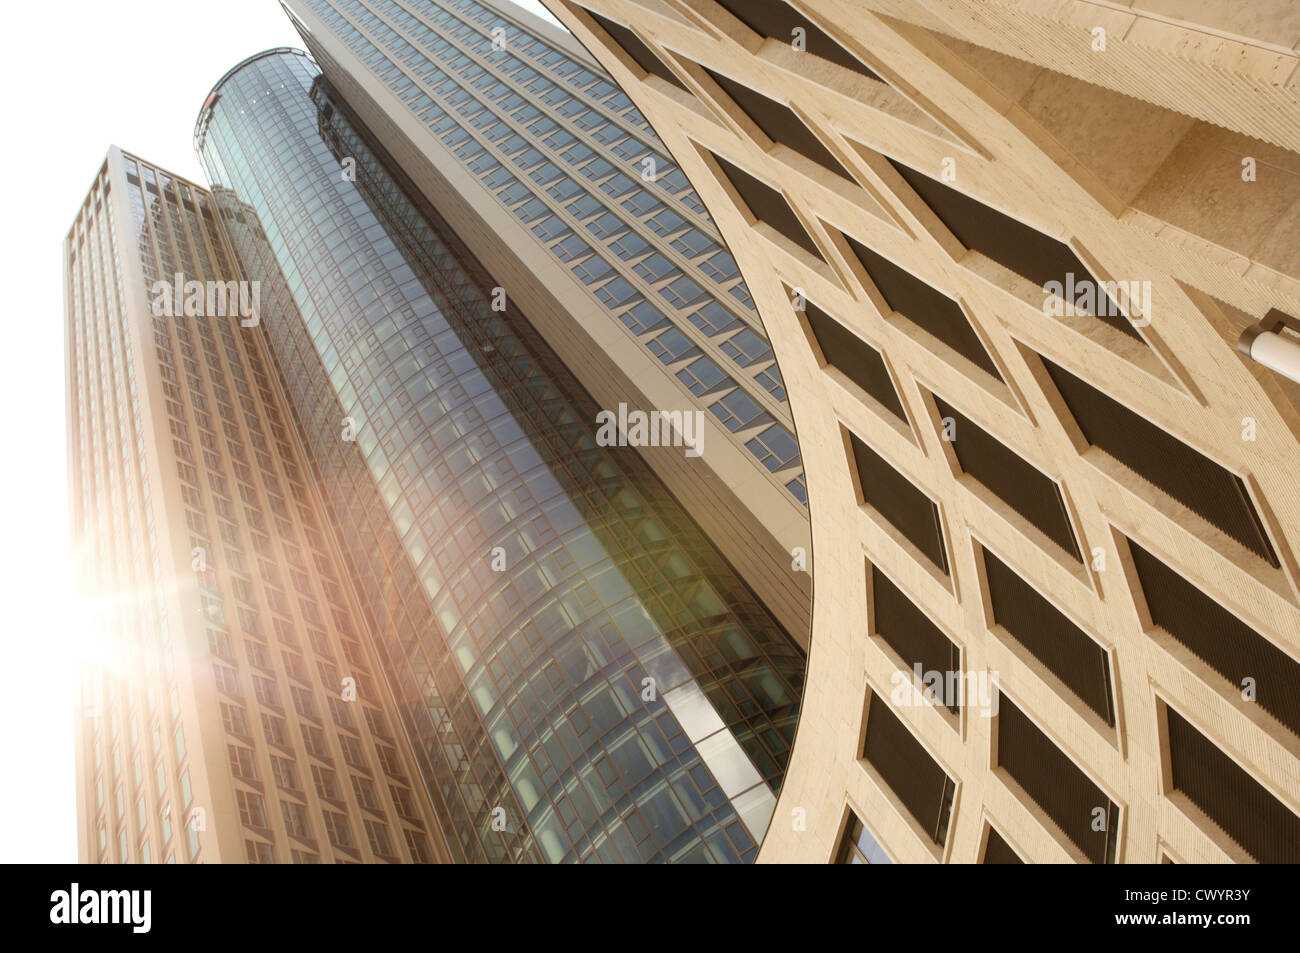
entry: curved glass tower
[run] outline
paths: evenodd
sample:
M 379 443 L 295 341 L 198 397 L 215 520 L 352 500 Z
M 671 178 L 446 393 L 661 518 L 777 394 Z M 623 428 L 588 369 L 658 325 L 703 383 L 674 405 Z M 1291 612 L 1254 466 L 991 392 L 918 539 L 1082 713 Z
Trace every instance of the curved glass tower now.
M 749 861 L 767 828 L 793 736 L 804 656 L 645 465 L 635 449 L 596 446 L 596 406 L 508 299 L 473 259 L 302 53 L 275 49 L 244 61 L 218 82 L 199 116 L 195 142 L 247 277 L 262 282 L 262 328 L 293 407 L 386 671 L 453 851 L 467 861 Z

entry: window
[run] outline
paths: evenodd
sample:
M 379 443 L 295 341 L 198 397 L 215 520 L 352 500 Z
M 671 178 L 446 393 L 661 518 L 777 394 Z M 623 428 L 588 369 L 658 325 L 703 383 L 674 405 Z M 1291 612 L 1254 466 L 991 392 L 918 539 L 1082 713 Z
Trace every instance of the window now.
M 1023 864 L 1023 860 L 1019 856 L 992 826 L 986 826 L 987 835 L 985 847 L 981 862 L 985 864 Z
M 699 267 L 707 275 L 719 284 L 723 284 L 739 276 L 739 269 L 733 257 L 727 251 L 719 251 L 701 263 Z
M 713 158 L 742 201 L 756 218 L 768 225 L 791 242 L 815 257 L 821 258 L 817 245 L 785 198 L 775 189 L 714 154 Z
M 841 372 L 902 422 L 907 423 L 905 411 L 882 357 L 878 351 L 812 303 L 804 300 L 804 314 L 824 361 Z
M 707 356 L 700 356 L 685 368 L 677 372 L 676 376 L 697 397 L 726 386 L 735 386 L 735 382 L 725 373 L 719 365 Z
M 354 848 L 354 844 L 350 825 L 346 816 L 326 809 L 322 814 L 329 840 L 334 846 L 346 849 Z
M 769 418 L 760 405 L 744 390 L 737 388 L 710 406 L 710 410 L 732 433 L 766 422 Z
M 890 163 L 960 242 L 1042 287 L 1055 280 L 1063 286 L 1095 282 L 1086 266 L 1068 245 L 986 205 L 945 184 L 891 159 Z M 1093 310 L 1105 312 L 1098 317 L 1111 326 L 1140 341 L 1142 337 L 1108 297 Z
M 666 287 L 659 289 L 659 293 L 669 304 L 678 309 L 685 309 L 699 302 L 708 296 L 700 286 L 685 276 L 681 276 L 669 283 Z
M 263 798 L 258 793 L 236 789 L 236 795 L 241 821 L 245 826 L 261 829 L 268 827 Z
M 788 107 L 744 85 L 706 69 L 707 73 L 722 90 L 772 142 L 784 145 L 824 168 L 852 182 L 852 177 L 804 122 Z
M 775 423 L 746 443 L 746 448 L 771 472 L 776 472 L 797 462 L 799 458 L 798 446 L 792 434 L 779 423 Z
M 617 277 L 593 291 L 596 295 L 611 310 L 621 307 L 631 301 L 640 299 L 640 295 L 630 283 L 621 277 Z
M 688 90 L 668 66 L 644 43 L 628 28 L 589 11 L 585 12 L 609 35 L 614 44 L 621 49 L 648 74 L 659 78 L 684 91 Z
M 991 376 L 1001 381 L 997 368 L 957 302 L 852 238 L 845 236 L 851 248 L 890 309 L 900 314 Z
M 665 256 L 657 252 L 634 266 L 634 271 L 648 283 L 653 284 L 675 274 L 679 274 L 676 268 Z
M 955 790 L 954 783 L 881 696 L 873 693 L 869 703 L 863 757 L 876 771 L 889 789 L 933 842 L 942 847 L 946 842 Z
M 657 337 L 648 342 L 647 346 L 663 364 L 672 364 L 698 353 L 698 349 L 688 337 L 675 327 L 671 327 Z
M 740 322 L 732 313 L 715 300 L 710 300 L 704 304 L 688 318 L 693 325 L 711 337 L 730 330 L 738 326 Z
M 1130 540 L 1128 544 L 1152 621 L 1226 680 L 1225 690 L 1240 692 L 1248 677 L 1255 688 L 1255 702 L 1295 734 L 1300 736 L 1300 695 L 1295 688 L 1300 682 L 1300 663 L 1232 614 L 1179 574 Z
M 1059 485 L 941 399 L 935 396 L 935 403 L 945 426 L 951 421 L 951 445 L 961 469 L 980 483 L 1074 559 L 1082 562 L 1082 557 Z
M 243 708 L 237 705 L 223 702 L 220 707 L 224 729 L 229 733 L 246 737 L 248 733 L 246 714 Z
M 807 52 L 880 82 L 882 80 L 857 58 L 783 0 L 718 0 L 720 5 L 758 35 L 789 43 L 794 29 L 798 28 L 804 31 Z
M 855 813 L 850 812 L 849 821 L 837 852 L 835 864 L 888 864 L 893 863 Z
M 1057 826 L 1068 839 L 1094 863 L 1115 863 L 1118 840 L 1119 810 L 1104 792 L 1024 714 L 1004 694 L 999 699 L 997 726 L 997 763 Z
M 261 719 L 265 737 L 269 744 L 287 748 L 288 744 L 286 730 L 286 723 L 284 719 L 278 716 L 263 712 Z
M 671 210 L 665 209 L 646 221 L 646 225 L 657 234 L 665 237 L 682 229 L 686 223 L 684 219 Z M 695 230 L 695 234 L 702 234 Z M 684 234 L 681 238 L 687 238 Z
M 1243 480 L 1125 406 L 1044 358 L 1044 365 L 1085 439 L 1278 569 L 1280 564 Z
M 238 778 L 249 781 L 257 781 L 257 776 L 254 758 L 254 753 L 252 749 L 237 745 L 229 745 L 228 750 L 230 766 L 233 775 Z
M 292 836 L 302 839 L 310 839 L 312 835 L 311 828 L 306 809 L 302 804 L 290 801 L 281 801 L 281 809 L 287 832 Z
M 370 819 L 365 819 L 364 823 L 370 847 L 375 854 L 381 856 L 391 856 L 393 852 L 387 829 L 382 822 Z
M 1114 726 L 1114 701 L 1108 654 L 1102 647 L 988 550 L 984 548 L 983 555 L 993 620 L 1028 650 L 1108 725 Z
M 862 502 L 871 506 L 944 574 L 949 573 L 938 507 L 931 499 L 854 434 L 850 434 L 852 457 L 857 469 Z
M 338 787 L 336 774 L 333 770 L 316 765 L 312 765 L 312 774 L 317 792 L 320 797 L 331 800 L 341 800 Z
M 772 359 L 772 351 L 767 341 L 750 328 L 745 327 L 720 345 L 720 349 L 742 368 Z
M 370 780 L 357 775 L 352 775 L 351 780 L 359 805 L 365 809 L 377 812 L 381 812 L 374 785 Z
M 754 375 L 754 379 L 777 400 L 784 402 L 786 398 L 786 392 L 783 385 L 783 381 L 777 365 L 774 363 L 763 370 Z
M 277 786 L 295 791 L 299 787 L 296 768 L 293 761 L 273 754 L 270 758 L 272 779 Z
M 872 605 L 871 632 L 882 640 L 902 659 L 909 676 L 917 665 L 924 674 L 939 672 L 945 685 L 954 684 L 961 687 L 958 691 L 937 700 L 956 715 L 965 699 L 960 697 L 964 688 L 960 649 L 877 567 L 871 566 Z M 956 677 L 950 680 L 949 672 Z
M 245 840 L 247 862 L 251 864 L 275 864 L 273 847 L 268 843 L 249 840 Z
M 652 305 L 643 299 L 631 308 L 619 315 L 619 319 L 635 334 L 640 335 L 665 327 L 668 323 L 667 319 Z
M 1170 750 L 1168 754 L 1173 789 L 1186 797 L 1216 825 L 1256 861 L 1263 864 L 1300 862 L 1300 818 L 1176 711 L 1165 708 Z

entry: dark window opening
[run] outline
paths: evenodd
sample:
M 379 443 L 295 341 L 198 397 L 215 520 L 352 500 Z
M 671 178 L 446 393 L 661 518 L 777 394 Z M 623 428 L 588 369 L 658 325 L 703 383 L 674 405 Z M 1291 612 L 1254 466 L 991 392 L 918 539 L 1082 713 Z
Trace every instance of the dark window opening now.
M 855 384 L 869 394 L 904 423 L 908 422 L 903 406 L 880 353 L 844 326 L 811 303 L 804 300 L 804 313 L 819 347 L 826 362 L 843 373 Z
M 812 255 L 821 258 L 821 254 L 815 243 L 790 205 L 780 193 L 758 179 L 719 157 L 713 155 L 723 173 L 755 217 L 769 225 L 788 239 Z
M 994 623 L 1001 626 L 1109 725 L 1115 725 L 1113 686 L 1107 652 L 1018 575 L 985 548 L 983 554 Z
M 935 402 L 941 416 L 952 421 L 951 442 L 960 467 L 1075 559 L 1083 561 L 1059 485 L 935 395 Z
M 879 82 L 884 81 L 851 53 L 782 0 L 718 0 L 720 5 L 757 34 L 791 44 L 796 29 L 803 29 L 807 51 Z
M 1226 834 L 1259 863 L 1300 863 L 1300 818 L 1174 710 L 1166 708 L 1172 787 L 1186 796 Z
M 853 178 L 821 141 L 793 111 L 786 106 L 740 83 L 706 69 L 709 76 L 746 114 L 771 141 L 787 146 L 824 168 L 854 183 Z
M 853 434 L 850 434 L 853 457 L 856 465 L 864 503 L 871 505 L 910 542 L 947 576 L 949 570 L 938 508 L 934 501 Z
M 647 73 L 660 78 L 685 91 L 690 91 L 670 68 L 643 42 L 629 29 L 594 13 L 587 11 L 593 19 L 610 37 L 613 42 L 617 45 Z
M 1118 840 L 1118 808 L 1097 785 L 1004 695 L 999 698 L 998 727 L 998 763 L 1092 863 L 1113 863 L 1116 859 Z
M 985 850 L 981 862 L 985 864 L 1023 864 L 1024 862 L 999 833 L 993 827 L 989 826 Z
M 879 774 L 884 782 L 935 844 L 943 846 L 946 841 L 955 789 L 953 782 L 880 695 L 872 694 L 868 711 L 864 757 Z
M 848 242 L 890 310 L 897 312 L 954 350 L 967 360 L 1000 381 L 1001 377 L 993 361 L 957 302 L 847 235 Z
M 871 568 L 874 617 L 871 621 L 871 630 L 891 647 L 912 671 L 919 665 L 924 679 L 925 673 L 937 672 L 944 676 L 943 685 L 962 685 L 961 651 L 921 610 L 876 567 Z M 960 689 L 941 700 L 954 715 L 960 711 Z
M 1136 570 L 1153 622 L 1231 683 L 1234 691 L 1242 691 L 1248 683 L 1255 690 L 1255 701 L 1266 711 L 1296 734 L 1300 736 L 1300 663 L 1232 614 L 1175 571 L 1134 543 L 1128 541 Z
M 1041 286 L 1056 280 L 1066 287 L 1068 274 L 1074 275 L 1071 285 L 1077 287 L 1091 281 L 1098 290 L 1093 312 L 1100 320 L 1141 342 L 1141 335 L 1121 312 L 1069 245 L 1038 230 L 926 175 L 887 157 L 891 164 L 962 245 L 983 255 Z
M 1044 358 L 1044 365 L 1085 439 L 1277 568 L 1281 567 L 1242 479 L 1110 397 Z

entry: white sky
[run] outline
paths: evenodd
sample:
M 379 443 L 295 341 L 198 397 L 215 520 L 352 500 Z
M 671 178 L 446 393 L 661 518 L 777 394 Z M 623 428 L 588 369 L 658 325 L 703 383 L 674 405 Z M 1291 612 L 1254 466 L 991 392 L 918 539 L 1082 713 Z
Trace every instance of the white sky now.
M 203 185 L 204 181 L 191 145 L 193 121 L 208 91 L 226 70 L 248 55 L 270 47 L 303 45 L 275 0 L 224 0 L 220 3 L 167 0 L 66 0 L 58 4 L 10 4 L 6 14 L 11 41 L 0 63 L 0 88 L 7 90 L 5 125 L 11 131 L 0 156 L 4 225 L 0 232 L 0 274 L 9 308 L 0 369 L 0 638 L 4 641 L 0 675 L 0 748 L 6 756 L 0 774 L 0 863 L 76 861 L 76 830 L 72 727 L 76 674 L 67 646 L 76 635 L 68 561 L 61 242 L 111 143 Z M 536 0 L 523 0 L 518 4 L 555 22 Z

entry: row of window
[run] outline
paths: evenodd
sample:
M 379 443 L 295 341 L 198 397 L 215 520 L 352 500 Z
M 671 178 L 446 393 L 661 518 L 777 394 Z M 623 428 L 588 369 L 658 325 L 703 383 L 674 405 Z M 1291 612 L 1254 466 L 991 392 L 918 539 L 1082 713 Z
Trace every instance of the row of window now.
M 798 464 L 795 442 L 788 430 L 759 409 L 759 401 L 736 389 L 736 382 L 645 299 L 605 260 L 523 183 L 519 181 L 468 132 L 464 122 L 482 130 L 502 160 L 508 158 L 559 203 L 574 198 L 566 208 L 602 239 L 674 309 L 694 311 L 689 320 L 697 327 L 722 336 L 720 351 L 741 368 L 765 368 L 753 378 L 779 401 L 785 399 L 769 346 L 753 329 L 744 328 L 699 286 L 576 182 L 509 126 L 504 116 L 510 111 L 571 170 L 578 170 L 652 231 L 668 239 L 713 280 L 729 284 L 740 276 L 733 259 L 714 242 L 593 151 L 498 81 L 493 81 L 466 52 L 482 51 L 484 62 L 534 88 L 531 69 L 493 49 L 490 38 L 465 28 L 456 18 L 435 17 L 452 36 L 474 36 L 464 53 L 392 2 L 378 7 L 413 38 L 459 64 L 459 71 L 490 98 L 501 99 L 498 109 L 486 108 L 454 80 L 435 68 L 381 19 L 353 4 L 343 4 L 376 39 L 411 67 L 441 100 L 440 106 L 387 58 L 365 58 L 390 85 L 501 198 L 562 261 L 568 262 L 575 273 L 665 365 L 695 361 L 693 370 L 682 369 L 677 376 L 688 389 L 706 369 L 717 370 L 717 399 L 709 409 L 732 430 L 766 428 L 743 444 L 770 472 L 785 470 Z M 635 165 L 647 147 L 638 143 L 624 156 L 619 143 L 636 143 L 610 121 L 586 130 L 610 151 Z M 362 57 L 374 46 L 322 0 L 316 9 Z M 671 190 L 690 193 L 680 172 L 652 154 L 659 180 L 669 181 Z M 804 502 L 802 475 L 785 473 L 787 489 Z M 743 305 L 753 307 L 742 282 L 729 289 Z M 558 89 L 555 105 L 581 102 L 572 92 Z M 466 119 L 456 119 L 441 108 L 454 105 Z M 700 314 L 717 310 L 724 316 L 721 321 Z

